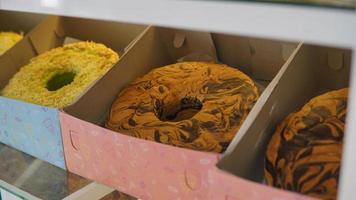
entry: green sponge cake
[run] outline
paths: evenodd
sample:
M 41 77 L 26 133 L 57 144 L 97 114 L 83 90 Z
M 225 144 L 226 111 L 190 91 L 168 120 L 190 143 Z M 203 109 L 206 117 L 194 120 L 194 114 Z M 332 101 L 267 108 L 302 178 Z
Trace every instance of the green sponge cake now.
M 69 44 L 62 47 L 56 48 L 42 54 L 32 59 L 27 65 L 22 67 L 14 76 L 3 90 L 1 95 L 8 97 L 50 107 L 62 108 L 71 104 L 96 80 L 102 76 L 118 61 L 119 57 L 117 53 L 102 44 L 91 42 L 80 42 Z

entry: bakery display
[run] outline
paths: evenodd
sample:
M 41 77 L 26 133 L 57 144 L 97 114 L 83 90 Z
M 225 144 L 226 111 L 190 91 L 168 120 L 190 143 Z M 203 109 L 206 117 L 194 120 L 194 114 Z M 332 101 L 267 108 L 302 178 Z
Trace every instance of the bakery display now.
M 113 103 L 106 127 L 112 130 L 125 134 L 144 139 L 172 145 L 196 150 L 218 152 L 223 152 L 231 141 L 240 127 L 259 96 L 258 90 L 255 84 L 248 76 L 236 69 L 226 65 L 202 62 L 183 62 L 154 69 L 142 77 L 137 79 L 124 89 L 123 89 L 114 103 Z
M 277 128 L 268 146 L 266 158 L 265 177 L 268 184 L 276 187 L 298 192 L 315 197 L 325 199 L 335 199 L 337 194 L 337 190 L 343 141 L 346 112 L 347 105 L 348 89 L 344 88 L 339 90 L 328 92 L 312 99 L 299 111 L 294 113 L 289 114 Z
M 0 32 L 0 55 L 4 54 L 7 50 L 8 50 L 23 38 L 24 37 L 20 34 L 12 32 Z
M 114 51 L 101 44 L 90 42 L 78 42 L 50 50 L 34 58 L 26 65 L 21 68 L 11 79 L 6 87 L 2 90 L 2 95 L 8 97 L 50 107 L 62 108 L 71 104 L 96 80 L 103 75 L 118 61 L 119 57 Z

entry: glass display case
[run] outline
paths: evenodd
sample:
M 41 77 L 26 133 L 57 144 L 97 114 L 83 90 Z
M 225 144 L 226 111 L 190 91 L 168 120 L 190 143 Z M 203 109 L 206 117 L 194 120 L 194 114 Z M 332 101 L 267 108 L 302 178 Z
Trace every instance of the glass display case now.
M 290 112 L 301 106 L 306 99 L 331 89 L 349 87 L 348 105 L 337 199 L 352 199 L 356 176 L 356 160 L 352 153 L 356 151 L 356 116 L 356 74 L 355 70 L 356 42 L 356 0 L 268 0 L 246 1 L 192 0 L 188 1 L 174 0 L 126 1 L 104 0 L 73 1 L 69 0 L 0 0 L 0 12 L 13 14 L 15 18 L 11 21 L 0 18 L 0 26 L 17 30 L 12 24 L 22 24 L 29 41 L 25 44 L 13 48 L 25 48 L 27 53 L 10 53 L 0 60 L 5 66 L 20 62 L 54 46 L 54 41 L 64 42 L 66 35 L 87 38 L 86 33 L 103 42 L 112 41 L 118 45 L 122 59 L 103 79 L 98 80 L 92 88 L 70 107 L 58 110 L 58 126 L 66 167 L 60 168 L 0 143 L 0 200 L 11 198 L 29 199 L 33 198 L 46 199 L 153 199 L 157 197 L 170 197 L 174 194 L 178 198 L 232 199 L 241 198 L 262 199 L 266 197 L 288 199 L 308 199 L 308 197 L 273 189 L 265 186 L 263 175 L 264 155 L 268 140 L 277 123 Z M 195 50 L 210 58 L 238 67 L 261 85 L 262 97 L 235 139 L 223 154 L 207 154 L 154 144 L 119 136 L 113 136 L 104 126 L 106 118 L 103 113 L 107 113 L 113 97 L 124 85 L 154 65 L 170 63 L 188 58 Z M 134 29 L 135 37 L 126 35 L 120 31 L 111 33 L 110 29 L 121 23 L 128 23 L 134 27 L 143 25 L 142 29 Z M 53 31 L 47 35 L 33 29 L 41 20 L 41 16 L 56 19 L 42 27 L 52 27 Z M 21 15 L 37 15 L 24 21 L 18 20 Z M 92 21 L 85 32 L 78 26 Z M 126 43 L 121 45 L 118 34 L 122 34 Z M 153 189 L 148 186 L 158 183 L 164 186 Z M 97 98 L 98 93 L 106 94 L 112 97 Z M 141 169 L 139 175 L 133 174 L 132 169 Z M 0 110 L 0 123 L 5 112 Z M 149 164 L 151 159 L 162 164 Z M 123 162 L 119 159 L 123 154 L 127 159 Z M 95 107 L 89 109 L 91 102 L 95 102 Z M 74 25 L 66 21 L 77 21 Z M 37 42 L 43 39 L 49 43 Z M 132 145 L 139 147 L 132 150 Z M 100 31 L 105 30 L 100 37 Z M 190 160 L 183 155 L 189 155 Z

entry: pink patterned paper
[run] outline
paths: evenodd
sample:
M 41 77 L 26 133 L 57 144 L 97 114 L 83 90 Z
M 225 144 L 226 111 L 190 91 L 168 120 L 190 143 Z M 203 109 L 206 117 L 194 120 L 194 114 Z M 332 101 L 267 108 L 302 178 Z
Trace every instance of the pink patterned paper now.
M 209 188 L 207 178 L 208 170 L 214 167 L 218 159 L 219 154 L 200 152 L 179 148 L 139 139 L 114 132 L 84 121 L 75 118 L 64 113 L 60 113 L 62 131 L 66 163 L 68 170 L 101 183 L 114 187 L 121 191 L 143 199 L 207 199 Z
M 208 199 L 213 200 L 221 199 L 222 200 L 310 200 L 315 199 L 304 195 L 303 195 L 278 189 L 265 185 L 247 180 L 234 176 L 216 168 L 209 171 L 212 175 L 210 180 L 211 184 L 211 191 Z
M 308 197 L 272 188 L 264 185 L 249 181 L 236 177 L 216 168 L 216 164 L 221 154 L 201 152 L 165 145 L 120 134 L 73 117 L 65 113 L 60 112 L 60 116 L 65 158 L 68 170 L 80 175 L 117 189 L 122 192 L 126 193 L 145 200 L 155 199 L 184 200 L 189 199 L 220 200 L 260 200 L 265 199 L 278 200 L 285 199 L 300 200 L 309 199 Z

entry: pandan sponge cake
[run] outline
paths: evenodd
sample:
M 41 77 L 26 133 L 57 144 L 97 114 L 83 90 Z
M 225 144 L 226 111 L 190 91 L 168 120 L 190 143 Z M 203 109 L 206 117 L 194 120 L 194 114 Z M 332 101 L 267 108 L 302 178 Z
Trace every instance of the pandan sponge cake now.
M 6 87 L 2 91 L 3 96 L 25 101 L 32 103 L 50 107 L 61 108 L 65 107 L 71 104 L 96 80 L 102 76 L 118 61 L 119 57 L 117 53 L 104 45 L 92 42 L 77 42 L 79 43 L 68 44 L 61 47 L 50 50 L 30 60 L 28 64 L 22 67 L 11 79 Z
M 24 37 L 20 34 L 12 32 L 0 32 L 0 55 L 4 54 L 7 50 L 8 50 L 23 38 Z

